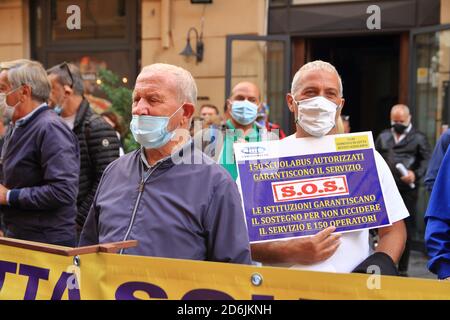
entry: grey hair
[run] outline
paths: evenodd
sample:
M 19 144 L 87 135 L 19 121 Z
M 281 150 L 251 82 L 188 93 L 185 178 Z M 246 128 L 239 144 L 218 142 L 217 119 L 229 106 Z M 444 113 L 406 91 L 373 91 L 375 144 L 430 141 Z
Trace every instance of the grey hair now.
M 343 97 L 343 87 L 342 80 L 340 76 L 335 67 L 331 64 L 327 62 L 320 60 L 315 60 L 304 65 L 298 70 L 294 76 L 292 83 L 291 89 L 291 93 L 293 96 L 298 89 L 301 83 L 301 79 L 304 73 L 308 71 L 315 70 L 322 70 L 331 72 L 336 74 L 338 78 L 339 86 L 339 93 L 340 97 Z
M 177 92 L 177 97 L 180 103 L 187 102 L 191 103 L 195 105 L 197 101 L 197 87 L 194 79 L 190 72 L 180 67 L 168 64 L 157 63 L 155 64 L 149 65 L 143 68 L 141 72 L 142 73 L 144 72 L 152 74 L 160 73 L 164 73 L 172 75 L 175 79 Z
M 29 60 L 27 59 L 17 59 L 17 60 L 1 62 L 0 65 L 0 71 L 7 70 L 11 69 L 11 68 L 16 66 L 20 64 L 23 64 L 29 62 Z
M 47 70 L 47 75 L 56 75 L 56 79 L 62 86 L 66 85 L 71 87 L 74 93 L 80 96 L 84 94 L 84 85 L 81 73 L 78 67 L 70 63 L 66 63 L 69 69 L 72 76 L 71 78 L 66 67 L 64 67 L 64 63 L 55 66 Z M 71 82 L 73 78 L 73 83 Z
M 48 100 L 51 90 L 51 86 L 44 68 L 39 62 L 25 59 L 18 60 L 2 63 L 0 67 L 2 70 L 7 70 L 8 80 L 14 90 L 24 85 L 31 87 L 31 97 L 35 100 L 44 102 Z

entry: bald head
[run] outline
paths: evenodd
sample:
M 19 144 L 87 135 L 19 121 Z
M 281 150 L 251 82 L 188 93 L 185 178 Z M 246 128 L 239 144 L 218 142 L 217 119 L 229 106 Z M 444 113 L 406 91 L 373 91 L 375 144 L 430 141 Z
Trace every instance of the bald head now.
M 230 100 L 231 102 L 236 101 L 247 100 L 258 105 L 260 105 L 261 99 L 261 95 L 258 86 L 251 82 L 240 82 L 233 88 L 231 93 Z
M 319 60 L 315 60 L 304 65 L 298 70 L 294 76 L 292 83 L 291 90 L 291 94 L 295 96 L 301 89 L 301 87 L 305 85 L 306 79 L 308 74 L 328 73 L 327 78 L 334 80 L 328 82 L 333 83 L 341 99 L 343 96 L 343 87 L 342 80 L 338 72 L 335 67 L 331 64 L 327 62 Z
M 410 115 L 410 111 L 408 107 L 406 105 L 402 104 L 396 104 L 398 105 L 394 105 L 391 110 L 391 113 L 396 112 L 402 112 L 406 114 L 406 115 Z
M 397 104 L 392 107 L 391 112 L 391 124 L 395 124 L 396 123 L 406 125 L 406 126 L 410 124 L 411 118 L 410 112 L 409 108 L 405 105 L 401 104 Z

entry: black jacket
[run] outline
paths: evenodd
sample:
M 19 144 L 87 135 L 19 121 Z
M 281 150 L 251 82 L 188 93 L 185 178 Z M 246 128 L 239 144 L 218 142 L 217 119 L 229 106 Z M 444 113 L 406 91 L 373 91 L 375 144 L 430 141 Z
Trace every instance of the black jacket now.
M 79 190 L 77 201 L 78 214 L 76 220 L 79 230 L 83 227 L 85 221 L 94 197 L 95 193 L 104 170 L 110 163 L 119 157 L 120 142 L 114 129 L 99 115 L 93 112 L 86 100 L 83 100 L 76 115 L 73 131 L 78 138 L 80 150 L 80 167 Z
M 412 127 L 410 131 L 405 135 L 407 136 L 396 145 L 391 129 L 386 129 L 380 134 L 376 140 L 375 145 L 376 148 L 387 162 L 392 172 L 398 187 L 401 190 L 410 190 L 409 186 L 400 180 L 401 175 L 395 167 L 397 163 L 401 163 L 409 170 L 414 171 L 416 178 L 416 186 L 424 176 L 426 172 L 430 155 L 430 147 L 426 137 L 424 134 Z

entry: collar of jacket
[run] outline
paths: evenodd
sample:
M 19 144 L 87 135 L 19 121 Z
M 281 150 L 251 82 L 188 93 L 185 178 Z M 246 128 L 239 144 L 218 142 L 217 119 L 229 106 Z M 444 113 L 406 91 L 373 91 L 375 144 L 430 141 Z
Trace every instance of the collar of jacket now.
M 45 111 L 49 109 L 48 105 L 46 104 L 44 105 L 42 105 L 36 108 L 36 110 L 27 118 L 16 121 L 15 125 L 18 127 L 22 127 L 26 126 L 29 122 L 33 121 L 38 115 Z
M 178 148 L 173 154 L 166 157 L 160 160 L 153 165 L 149 167 L 147 161 L 144 161 L 145 157 L 146 157 L 145 152 L 143 147 L 141 147 L 139 152 L 140 160 L 143 164 L 146 169 L 154 167 L 158 165 L 161 169 L 169 168 L 177 164 L 173 160 L 173 156 L 178 153 L 178 158 L 180 159 L 183 157 L 185 150 L 190 149 L 190 154 L 191 158 L 196 150 L 194 144 L 192 139 L 188 141 L 183 145 Z
M 88 112 L 90 109 L 90 107 L 89 103 L 84 97 L 78 109 L 74 124 L 74 130 L 80 125 L 83 123 L 84 123 L 86 117 L 89 112 Z
M 402 145 L 406 143 L 412 141 L 410 140 L 414 138 L 414 134 L 416 133 L 416 130 L 414 126 L 412 126 L 409 131 L 404 133 L 404 137 L 402 140 L 397 143 L 395 143 L 395 139 L 393 133 L 392 135 L 392 131 L 390 131 L 391 133 L 391 139 L 393 140 L 395 145 Z

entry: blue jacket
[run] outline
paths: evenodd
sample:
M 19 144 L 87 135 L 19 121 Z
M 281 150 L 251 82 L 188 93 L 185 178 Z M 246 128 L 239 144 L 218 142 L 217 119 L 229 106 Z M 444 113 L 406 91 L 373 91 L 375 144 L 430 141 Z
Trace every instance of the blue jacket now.
M 434 184 L 441 164 L 448 147 L 450 143 L 450 129 L 447 129 L 441 136 L 437 142 L 431 158 L 429 162 L 428 169 L 425 176 L 424 183 L 428 191 L 431 192 Z
M 148 169 L 142 159 L 142 150 L 137 150 L 118 159 L 108 166 L 103 175 L 80 238 L 80 245 L 89 245 L 129 240 L 139 240 L 139 246 L 121 251 L 126 254 L 173 258 L 250 264 L 251 260 L 248 236 L 244 218 L 241 199 L 236 184 L 226 171 L 199 150 L 188 144 L 175 157 L 183 156 L 190 163 L 181 163 L 169 157 Z
M 6 229 L 6 236 L 26 240 L 57 244 L 76 239 L 75 217 L 77 212 L 76 203 L 79 175 L 79 150 L 77 138 L 68 127 L 54 112 L 44 106 L 38 108 L 28 119 L 16 122 L 13 133 L 10 137 L 5 139 L 5 144 L 2 153 L 3 157 L 0 169 L 2 176 L 2 182 L 6 188 L 11 189 L 9 197 L 9 205 L 1 207 L 3 218 Z
M 444 279 L 450 276 L 450 151 L 447 151 L 444 157 L 433 188 L 425 217 L 426 225 L 425 236 L 426 246 L 430 259 L 428 265 L 429 270 L 438 275 L 439 279 Z

